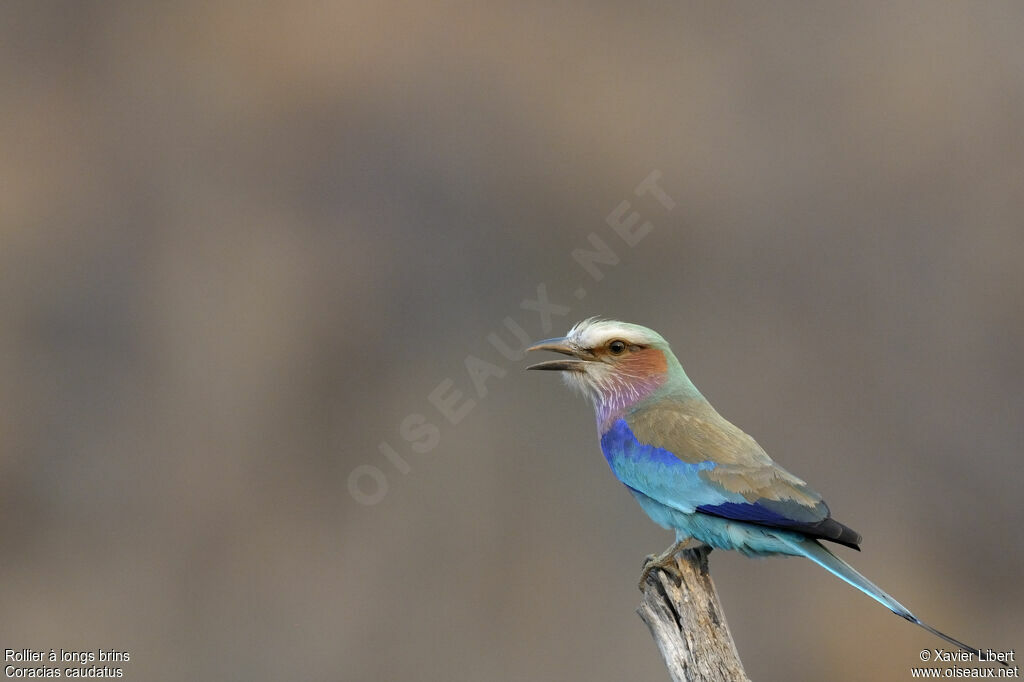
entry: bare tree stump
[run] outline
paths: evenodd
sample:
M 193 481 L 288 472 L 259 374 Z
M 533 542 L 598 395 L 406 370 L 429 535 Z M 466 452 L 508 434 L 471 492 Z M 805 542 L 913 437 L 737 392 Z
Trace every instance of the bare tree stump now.
M 652 570 L 643 587 L 643 598 L 637 612 L 648 627 L 663 657 L 673 682 L 749 682 L 732 639 L 718 596 L 708 570 L 707 558 L 710 548 L 700 547 L 682 551 L 676 556 L 677 576 L 662 570 Z

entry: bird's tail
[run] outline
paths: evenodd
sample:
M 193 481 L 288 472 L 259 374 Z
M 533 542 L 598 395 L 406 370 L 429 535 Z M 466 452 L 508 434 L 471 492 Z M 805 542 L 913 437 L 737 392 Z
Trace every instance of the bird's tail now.
M 935 635 L 961 649 L 979 656 L 979 660 L 985 661 L 983 652 L 936 629 L 918 619 L 913 613 L 894 598 L 869 580 L 850 565 L 835 555 L 817 541 L 812 539 L 799 539 L 791 537 L 783 537 L 778 538 L 801 554 L 824 568 L 828 571 L 880 603 L 897 615 Z

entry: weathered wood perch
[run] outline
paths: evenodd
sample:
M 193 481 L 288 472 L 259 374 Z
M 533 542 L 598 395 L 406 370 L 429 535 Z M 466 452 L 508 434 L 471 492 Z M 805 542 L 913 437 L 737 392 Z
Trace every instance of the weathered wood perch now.
M 657 568 L 649 574 L 643 586 L 643 596 L 638 613 L 649 629 L 663 656 L 673 682 L 749 682 L 732 639 L 718 596 L 708 570 L 707 556 L 710 551 L 706 546 L 681 551 L 676 557 L 677 576 Z

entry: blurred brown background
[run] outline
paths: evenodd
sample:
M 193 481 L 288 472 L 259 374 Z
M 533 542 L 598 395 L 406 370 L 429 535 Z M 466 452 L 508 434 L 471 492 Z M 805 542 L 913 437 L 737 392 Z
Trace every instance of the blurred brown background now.
M 532 336 L 544 335 L 538 314 L 519 306 L 541 285 L 570 313 L 554 317 L 554 333 L 593 313 L 649 324 L 670 339 L 688 372 L 719 409 L 825 494 L 836 516 L 866 536 L 855 565 L 935 625 L 976 644 L 1007 650 L 1024 643 L 1021 458 L 1024 453 L 1024 4 L 1008 3 L 443 4 L 4 3 L 0 25 L 0 648 L 129 649 L 126 679 L 387 680 L 666 679 L 661 660 L 634 610 L 641 559 L 671 541 L 612 478 L 598 450 L 589 407 L 550 377 L 525 373 L 485 341 L 510 316 Z M 711 563 L 742 656 L 753 679 L 907 680 L 921 648 L 942 645 L 809 563 L 714 554 Z M 473 354 L 504 370 L 459 425 L 448 424 L 427 397 L 445 379 L 474 397 L 463 360 Z M 569 255 L 595 233 L 622 259 L 595 283 Z M 604 222 L 623 199 L 655 228 L 631 250 Z M 349 473 L 361 465 L 379 468 L 389 487 L 377 505 L 361 505 L 349 493 Z M 398 433 L 408 414 L 421 414 L 439 429 L 439 446 L 420 455 Z M 676 205 L 672 211 L 631 191 L 655 168 Z M 411 469 L 403 475 L 377 448 L 387 441 Z

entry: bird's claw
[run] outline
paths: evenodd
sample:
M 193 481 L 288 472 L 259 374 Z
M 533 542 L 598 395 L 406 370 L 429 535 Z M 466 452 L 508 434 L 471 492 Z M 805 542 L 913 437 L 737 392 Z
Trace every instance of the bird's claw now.
M 644 587 L 650 575 L 655 569 L 659 569 L 668 571 L 674 562 L 674 556 L 670 558 L 670 561 L 660 560 L 654 555 L 648 555 L 642 570 L 637 586 L 640 591 L 644 593 Z
M 676 555 L 685 548 L 689 541 L 689 537 L 675 543 L 659 555 L 648 555 L 645 559 L 638 585 L 638 589 L 642 592 L 650 574 L 656 569 L 663 570 L 667 572 L 673 572 L 677 571 Z

